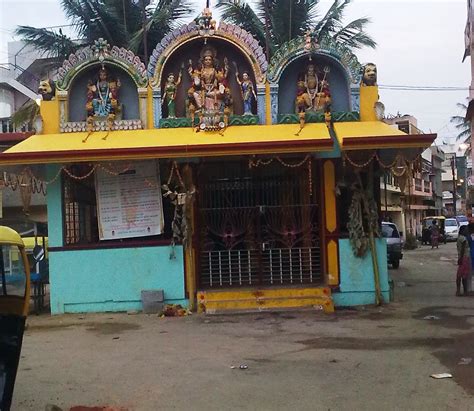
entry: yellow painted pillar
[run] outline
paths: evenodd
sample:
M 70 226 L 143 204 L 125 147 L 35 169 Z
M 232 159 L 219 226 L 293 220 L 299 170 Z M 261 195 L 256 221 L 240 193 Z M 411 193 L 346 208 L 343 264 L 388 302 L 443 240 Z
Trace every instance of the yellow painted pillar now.
M 42 134 L 54 134 L 59 133 L 60 120 L 59 105 L 59 99 L 54 99 L 56 100 L 46 101 L 42 100 L 40 104 L 40 113 L 42 118 L 43 124 L 43 130 Z
M 265 117 L 267 126 L 272 124 L 271 107 L 271 102 L 270 87 L 270 83 L 267 81 L 265 85 L 265 111 L 266 117 Z
M 188 294 L 189 302 L 189 308 L 192 312 L 196 310 L 196 269 L 195 246 L 195 213 L 194 206 L 195 202 L 194 201 L 190 204 L 189 217 L 190 226 L 188 228 L 190 231 L 190 240 L 184 251 L 185 259 L 186 290 Z M 195 191 L 194 189 L 193 174 L 191 166 L 187 165 L 183 167 L 183 178 L 186 190 L 189 192 Z
M 378 92 L 378 86 L 360 86 L 360 121 L 378 121 L 375 113 L 375 104 L 378 100 L 379 97 Z
M 147 101 L 147 128 L 149 129 L 153 129 L 154 127 L 154 122 L 153 101 L 153 90 L 151 86 L 149 84 L 148 88 Z
M 325 230 L 325 249 L 327 265 L 326 266 L 328 276 L 327 281 L 329 286 L 335 286 L 339 285 L 339 272 L 338 249 L 338 233 L 336 197 L 335 190 L 336 182 L 335 166 L 333 160 L 326 160 L 323 165 L 324 195 L 324 222 L 323 226 Z

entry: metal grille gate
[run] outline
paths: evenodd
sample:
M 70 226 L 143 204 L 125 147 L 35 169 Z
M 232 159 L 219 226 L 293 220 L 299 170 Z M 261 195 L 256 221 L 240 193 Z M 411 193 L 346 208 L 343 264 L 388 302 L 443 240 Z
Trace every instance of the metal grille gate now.
M 237 163 L 221 165 L 207 165 L 200 171 L 199 186 L 200 237 L 200 286 L 204 288 L 243 286 L 276 285 L 319 283 L 321 279 L 321 268 L 319 238 L 319 213 L 314 188 L 309 186 L 311 180 L 306 168 L 285 168 L 280 165 L 257 170 L 248 168 L 247 164 Z

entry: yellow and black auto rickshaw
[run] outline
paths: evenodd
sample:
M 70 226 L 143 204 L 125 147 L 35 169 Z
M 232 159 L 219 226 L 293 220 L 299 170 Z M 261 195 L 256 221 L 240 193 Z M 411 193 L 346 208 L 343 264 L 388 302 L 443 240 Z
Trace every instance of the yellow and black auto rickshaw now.
M 423 218 L 422 223 L 422 244 L 431 244 L 431 229 L 435 221 L 438 227 L 439 231 L 439 242 L 443 242 L 446 243 L 445 226 L 445 222 L 446 218 L 443 216 L 431 216 Z
M 28 313 L 30 300 L 30 278 L 29 265 L 23 241 L 18 233 L 12 229 L 4 226 L 0 226 L 0 245 L 1 249 L 0 256 L 0 411 L 6 411 L 10 410 L 21 349 L 26 318 Z

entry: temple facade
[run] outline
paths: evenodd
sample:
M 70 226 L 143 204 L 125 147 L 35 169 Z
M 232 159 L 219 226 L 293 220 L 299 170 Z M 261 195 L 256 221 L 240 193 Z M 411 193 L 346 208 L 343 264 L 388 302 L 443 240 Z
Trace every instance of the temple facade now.
M 353 53 L 329 37 L 318 41 L 309 34 L 286 43 L 268 62 L 260 44 L 241 27 L 215 22 L 207 8 L 198 19 L 168 34 L 153 51 L 147 68 L 130 50 L 110 46 L 102 39 L 76 52 L 63 63 L 52 91 L 41 102 L 40 132 L 0 154 L 0 162 L 5 170 L 21 167 L 32 183 L 47 186 L 51 313 L 142 310 L 141 291 L 163 289 L 165 302 L 176 303 L 201 312 L 311 307 L 329 312 L 340 306 L 389 302 L 389 281 L 385 240 L 379 233 L 380 173 L 389 167 L 400 180 L 410 177 L 420 161 L 420 153 L 437 137 L 432 134 L 410 135 L 383 123 L 383 104 L 378 100 L 377 71 L 375 64 L 361 65 Z

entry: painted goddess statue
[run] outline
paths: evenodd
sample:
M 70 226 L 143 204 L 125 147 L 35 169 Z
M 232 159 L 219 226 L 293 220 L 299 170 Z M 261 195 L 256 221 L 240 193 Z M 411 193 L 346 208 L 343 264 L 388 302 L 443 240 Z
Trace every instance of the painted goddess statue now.
M 115 80 L 110 79 L 107 71 L 103 66 L 99 71 L 99 75 L 96 82 L 89 81 L 88 86 L 86 108 L 88 118 L 99 117 L 115 118 L 115 115 L 119 110 L 118 91 L 121 85 L 120 80 L 119 79 Z
M 193 84 L 188 93 L 193 96 L 193 99 L 196 104 L 198 110 L 203 109 L 207 111 L 219 110 L 219 101 L 224 93 L 224 89 L 220 85 L 218 79 L 218 71 L 215 59 L 216 53 L 215 49 L 211 46 L 205 46 L 201 52 L 200 65 L 200 69 L 193 68 L 191 59 L 189 62 L 188 72 L 191 78 Z M 226 59 L 224 62 L 224 66 L 222 70 L 225 79 L 227 76 L 228 69 Z
M 169 73 L 164 89 L 164 95 L 163 104 L 166 103 L 168 111 L 168 118 L 176 118 L 175 102 L 176 98 L 177 87 L 181 82 L 182 74 L 180 70 L 177 81 L 173 73 Z
M 235 74 L 237 83 L 239 84 L 241 90 L 241 94 L 243 101 L 244 115 L 252 115 L 252 105 L 253 99 L 257 99 L 254 86 L 251 80 L 247 71 L 242 73 L 242 80 L 240 80 L 238 71 L 236 66 L 236 72 Z

